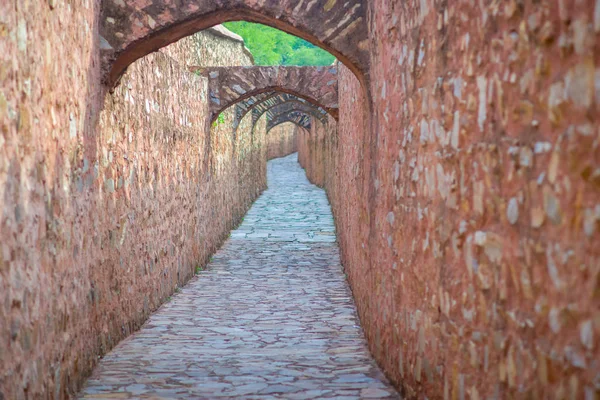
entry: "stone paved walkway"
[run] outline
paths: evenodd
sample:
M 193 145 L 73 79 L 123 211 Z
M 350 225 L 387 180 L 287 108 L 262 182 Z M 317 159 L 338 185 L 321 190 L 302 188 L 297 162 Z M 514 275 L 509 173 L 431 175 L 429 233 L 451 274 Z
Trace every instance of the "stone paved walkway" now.
M 255 203 L 238 229 L 232 232 L 231 237 L 215 255 L 206 270 L 202 272 L 151 317 L 141 330 L 121 343 L 101 361 L 82 393 L 82 398 L 171 398 L 316 399 L 399 398 L 370 357 L 355 311 L 354 304 L 340 264 L 331 211 L 324 191 L 309 183 L 294 154 L 268 163 L 269 188 Z

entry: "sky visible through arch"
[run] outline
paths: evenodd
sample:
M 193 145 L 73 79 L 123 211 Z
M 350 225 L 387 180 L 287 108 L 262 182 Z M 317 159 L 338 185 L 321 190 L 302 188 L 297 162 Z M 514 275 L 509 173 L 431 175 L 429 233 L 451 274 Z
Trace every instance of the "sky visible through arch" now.
M 256 65 L 280 65 L 303 66 L 325 66 L 330 65 L 334 62 L 335 57 L 326 51 L 298 37 L 291 35 L 279 30 L 265 25 L 240 21 L 242 22 L 230 22 L 223 24 L 227 29 L 243 37 L 245 44 L 254 56 Z

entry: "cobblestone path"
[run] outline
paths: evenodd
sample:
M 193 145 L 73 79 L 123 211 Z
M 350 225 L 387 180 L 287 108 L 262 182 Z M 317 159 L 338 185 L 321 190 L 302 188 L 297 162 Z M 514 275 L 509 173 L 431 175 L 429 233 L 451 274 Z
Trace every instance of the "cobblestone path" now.
M 331 211 L 324 191 L 309 183 L 294 154 L 268 163 L 269 188 L 255 203 L 238 229 L 232 232 L 231 237 L 215 255 L 207 268 L 196 277 L 151 317 L 141 330 L 121 343 L 101 361 L 82 393 L 82 398 L 183 398 L 304 399 L 327 398 L 346 399 L 369 398 L 399 398 L 370 357 L 356 314 L 353 301 L 341 267 Z

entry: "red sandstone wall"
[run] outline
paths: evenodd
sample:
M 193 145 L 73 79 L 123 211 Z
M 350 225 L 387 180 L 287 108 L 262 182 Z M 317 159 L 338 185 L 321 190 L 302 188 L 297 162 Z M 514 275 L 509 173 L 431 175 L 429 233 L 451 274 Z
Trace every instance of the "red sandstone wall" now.
M 266 136 L 267 146 L 267 159 L 277 158 L 286 156 L 295 152 L 297 152 L 297 135 L 301 134 L 302 130 L 292 123 L 286 123 L 279 125 L 269 131 Z
M 206 80 L 190 73 L 174 59 L 187 63 L 185 51 L 193 40 L 197 65 L 249 64 L 251 60 L 239 43 L 207 32 L 133 63 L 113 94 L 101 97 L 95 45 L 97 2 L 23 2 L 0 2 L 0 200 L 0 396 L 9 399 L 40 397 L 64 398 L 73 393 L 99 357 L 132 331 L 207 259 L 265 186 L 267 147 L 264 121 L 260 121 L 253 136 L 249 116 L 241 123 L 234 138 L 231 126 L 233 112 L 225 113 L 226 124 L 207 129 Z
M 597 398 L 600 319 L 599 222 L 598 39 L 600 7 L 595 0 L 519 1 L 377 0 L 371 1 L 371 93 L 373 119 L 364 114 L 367 101 L 349 71 L 341 71 L 340 122 L 336 130 L 314 126 L 312 138 L 303 133 L 299 142 L 301 160 L 312 178 L 326 187 L 333 205 L 343 257 L 373 354 L 408 397 L 449 398 Z M 170 124 L 153 114 L 154 102 L 171 91 L 140 88 L 128 102 L 141 119 L 130 129 L 122 119 L 102 117 L 102 132 L 97 127 L 100 106 L 96 24 L 99 1 L 26 1 L 0 2 L 0 286 L 0 391 L 16 398 L 47 393 L 61 397 L 73 390 L 99 354 L 140 323 L 142 317 L 191 272 L 191 259 L 206 255 L 228 223 L 262 187 L 267 150 L 261 134 L 235 136 L 220 126 L 205 137 L 191 135 L 199 125 Z M 227 204 L 205 226 L 189 210 L 217 200 Z M 170 237 L 173 219 L 185 226 Z M 107 101 L 125 105 L 124 87 L 118 97 Z M 193 186 L 192 181 L 214 186 L 209 191 Z M 111 313 L 104 313 L 122 296 L 124 301 Z M 156 145 L 165 156 L 149 154 Z M 184 85 L 197 90 L 191 77 Z M 154 70 L 143 75 L 151 82 Z
M 360 112 L 364 107 L 357 82 L 342 71 L 340 123 L 337 130 L 337 153 L 303 136 L 300 145 L 301 160 L 312 178 L 325 184 L 333 202 L 344 262 L 373 354 L 409 398 L 598 398 L 600 315 L 600 202 L 600 153 L 598 59 L 599 4 L 593 1 L 410 1 L 378 0 L 372 1 L 371 24 L 373 120 L 367 134 L 361 129 Z M 337 168 L 317 171 L 337 156 Z M 322 180 L 328 174 L 337 178 Z
M 95 176 L 98 147 L 96 128 L 100 106 L 99 77 L 96 36 L 96 16 L 99 11 L 99 1 L 72 2 L 67 6 L 66 2 L 2 1 L 0 7 L 0 191 L 0 390 L 10 400 L 38 396 L 42 393 L 58 397 L 75 384 L 67 376 L 76 376 L 89 369 L 95 354 L 81 351 L 90 337 L 84 332 L 88 327 L 86 314 L 93 303 L 89 275 L 91 260 L 88 252 L 94 233 L 106 235 L 106 229 L 94 225 L 101 185 Z M 63 349 L 69 350 L 63 359 Z
M 375 299 L 372 285 L 369 250 L 369 181 L 370 154 L 366 100 L 358 80 L 349 70 L 340 65 L 339 76 L 339 84 L 342 89 L 340 97 L 340 113 L 338 125 L 331 117 L 326 127 L 313 120 L 311 132 L 299 136 L 298 150 L 300 163 L 306 170 L 308 178 L 314 183 L 325 188 L 333 210 L 342 259 L 360 315 L 362 324 L 370 344 L 373 344 L 373 336 L 378 334 L 372 327 L 371 317 L 379 313 L 372 304 Z

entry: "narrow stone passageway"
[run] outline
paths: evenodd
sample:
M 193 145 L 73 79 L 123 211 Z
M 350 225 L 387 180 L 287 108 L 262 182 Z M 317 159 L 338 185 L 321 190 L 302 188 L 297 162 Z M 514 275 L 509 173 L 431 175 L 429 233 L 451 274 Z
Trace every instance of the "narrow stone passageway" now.
M 294 154 L 268 162 L 268 188 L 251 208 L 240 227 L 236 230 L 203 271 L 152 316 L 140 331 L 124 341 L 103 359 L 84 388 L 81 398 L 189 398 L 302 399 L 325 398 L 347 399 L 358 398 L 399 398 L 370 356 L 359 324 L 351 294 L 341 267 L 331 211 L 324 191 L 309 183 Z

